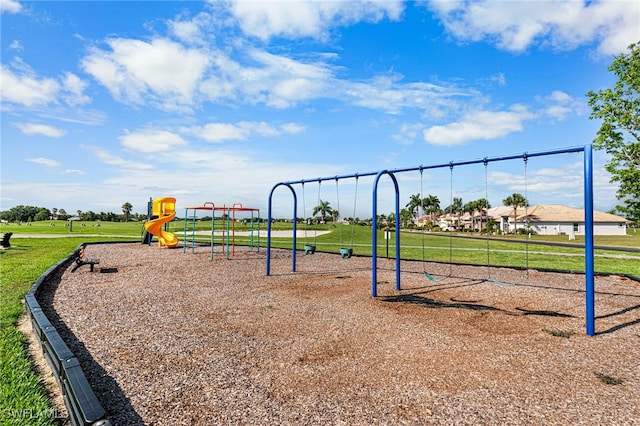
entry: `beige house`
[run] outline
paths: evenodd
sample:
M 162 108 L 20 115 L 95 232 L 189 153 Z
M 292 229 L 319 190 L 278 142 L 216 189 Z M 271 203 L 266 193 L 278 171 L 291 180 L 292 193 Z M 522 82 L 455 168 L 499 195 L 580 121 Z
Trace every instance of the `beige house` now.
M 507 233 L 512 232 L 516 229 L 525 228 L 528 216 L 529 226 L 535 233 L 545 235 L 585 235 L 585 227 L 584 210 L 560 205 L 548 205 L 540 204 L 525 208 L 521 207 L 517 209 L 515 223 L 514 219 L 514 208 L 506 206 L 501 206 L 488 209 L 487 214 L 497 222 L 502 232 Z M 594 235 L 626 235 L 626 229 L 628 220 L 620 216 L 594 210 L 593 214 L 594 226 Z

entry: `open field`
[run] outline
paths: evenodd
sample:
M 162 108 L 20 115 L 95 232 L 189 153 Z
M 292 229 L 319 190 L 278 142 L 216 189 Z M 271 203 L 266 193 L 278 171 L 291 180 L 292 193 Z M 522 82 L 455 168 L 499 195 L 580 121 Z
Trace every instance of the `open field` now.
M 524 236 L 506 236 L 466 238 L 470 234 L 424 233 L 402 231 L 401 236 L 401 258 L 448 263 L 505 266 L 522 268 L 584 271 L 584 249 L 578 245 L 585 243 L 579 235 L 574 242 L 578 247 L 545 246 L 539 243 L 569 243 L 566 236 L 532 236 L 530 245 Z M 320 251 L 337 253 L 341 247 L 352 247 L 356 255 L 371 256 L 371 227 L 326 224 L 312 227 L 298 226 L 297 248 L 301 250 L 306 243 L 314 243 Z M 14 238 L 20 238 L 20 234 L 35 235 L 46 234 L 62 236 L 70 235 L 112 238 L 120 237 L 124 240 L 141 240 L 144 226 L 140 223 L 108 222 L 88 223 L 83 227 L 76 223 L 71 235 L 63 223 L 51 227 L 48 222 L 34 222 L 31 226 L 13 224 L 0 226 L 0 232 L 15 232 Z M 630 274 L 640 277 L 640 233 L 630 228 L 626 236 L 595 236 L 595 246 L 627 247 L 637 252 L 624 252 L 602 249 L 595 249 L 595 268 L 597 273 Z M 272 247 L 291 248 L 291 234 L 284 232 L 291 230 L 292 224 L 277 222 L 272 227 L 273 232 Z M 378 231 L 378 256 L 395 256 L 394 235 L 389 242 L 384 239 L 384 232 Z M 210 238 L 205 235 L 210 226 L 210 222 L 198 223 L 196 240 L 203 243 L 210 242 Z M 244 236 L 248 228 L 238 223 L 235 227 L 237 234 L 234 243 L 241 245 L 249 243 L 248 237 Z M 168 228 L 182 240 L 185 234 L 183 221 L 173 221 Z M 260 231 L 261 237 L 252 243 L 265 246 L 266 224 L 262 224 Z M 215 241 L 221 243 L 221 238 Z

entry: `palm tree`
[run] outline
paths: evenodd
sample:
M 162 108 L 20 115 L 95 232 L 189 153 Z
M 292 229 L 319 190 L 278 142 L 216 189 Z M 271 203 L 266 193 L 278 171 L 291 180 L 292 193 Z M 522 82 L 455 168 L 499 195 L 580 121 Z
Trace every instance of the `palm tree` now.
M 410 196 L 410 200 L 409 203 L 407 203 L 406 207 L 412 216 L 412 217 L 416 218 L 416 223 L 417 221 L 420 207 L 422 207 L 423 203 L 422 201 L 421 194 L 414 194 Z
M 451 201 L 451 205 L 444 209 L 444 211 L 449 213 L 449 224 L 453 229 L 454 225 L 456 230 L 460 227 L 460 216 L 462 213 L 462 198 L 454 197 Z M 453 217 L 454 213 L 456 216 L 456 220 L 454 224 Z
M 128 202 L 125 202 L 122 206 L 122 210 L 124 214 L 125 220 L 127 223 L 133 206 Z
M 319 199 L 319 204 L 315 207 L 314 208 L 312 214 L 314 216 L 320 213 L 322 222 L 325 222 L 325 219 L 327 215 L 331 215 L 333 212 L 333 210 L 330 206 L 330 202 Z
M 422 201 L 422 206 L 426 213 L 428 214 L 432 214 L 440 211 L 440 202 L 437 196 L 431 195 L 426 196 Z
M 456 230 L 458 230 L 460 225 L 460 217 L 462 213 L 463 209 L 463 205 L 462 198 L 458 197 L 454 197 L 452 200 L 452 203 L 449 209 L 450 214 L 455 213 L 457 218 L 456 225 Z
M 503 205 L 508 206 L 512 206 L 514 210 L 514 234 L 516 233 L 517 229 L 516 230 L 517 224 L 517 211 L 518 207 L 525 207 L 529 205 L 527 200 L 522 194 L 518 193 L 514 193 L 503 200 Z
M 382 229 L 386 226 L 387 222 L 387 216 L 384 214 L 379 214 L 376 221 L 376 229 Z
M 482 233 L 482 224 L 483 216 L 485 215 L 486 209 L 492 208 L 489 202 L 486 198 L 480 198 L 473 203 L 475 203 L 475 207 L 480 213 L 480 224 L 479 228 Z
M 474 232 L 475 228 L 475 216 L 474 216 L 476 208 L 476 201 L 472 201 L 465 203 L 462 209 L 463 212 L 467 212 L 470 214 L 471 218 L 471 232 Z
M 404 208 L 400 210 L 400 222 L 402 227 L 405 228 L 409 227 L 409 223 L 410 224 L 413 217 L 412 213 L 406 208 Z

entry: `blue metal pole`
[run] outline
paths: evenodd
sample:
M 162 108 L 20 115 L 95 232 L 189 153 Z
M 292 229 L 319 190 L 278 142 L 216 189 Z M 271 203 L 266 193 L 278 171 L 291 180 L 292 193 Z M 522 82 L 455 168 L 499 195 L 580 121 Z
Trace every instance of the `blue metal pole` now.
M 269 276 L 270 274 L 271 235 L 272 221 L 272 202 L 273 194 L 276 188 L 282 185 L 286 186 L 291 190 L 293 197 L 293 222 L 292 255 L 292 272 L 296 272 L 296 257 L 297 235 L 297 196 L 295 191 L 289 183 L 281 182 L 273 186 L 270 192 L 268 199 L 267 222 L 268 220 L 267 229 L 266 258 L 266 275 Z
M 293 196 L 293 227 L 292 250 L 292 272 L 296 272 L 297 244 L 297 195 L 295 191 L 291 186 L 287 185 L 292 192 Z
M 584 178 L 585 218 L 585 286 L 586 334 L 590 336 L 595 335 L 595 286 L 594 277 L 595 273 L 594 262 L 594 233 L 593 210 L 593 171 L 592 148 L 591 144 L 584 147 Z
M 395 239 L 396 249 L 396 257 L 395 261 L 396 267 L 396 290 L 401 290 L 400 277 L 400 231 L 399 220 L 400 216 L 399 197 L 399 186 L 394 174 L 386 170 L 382 170 L 376 176 L 374 182 L 372 196 L 372 297 L 377 297 L 377 188 L 380 177 L 384 174 L 386 174 L 390 176 L 394 185 L 395 193 L 395 207 L 396 223 L 395 227 L 396 233 Z
M 401 290 L 400 277 L 401 277 L 400 250 L 401 252 L 400 241 L 400 215 L 399 192 L 399 187 L 396 179 L 394 174 L 389 174 L 393 181 L 395 189 L 395 236 L 396 258 L 396 290 Z
M 270 265 L 271 243 L 271 238 L 272 216 L 272 199 L 273 193 L 275 189 L 279 184 L 273 187 L 269 195 L 268 199 L 267 222 L 268 220 L 267 227 L 267 231 L 266 254 L 266 275 L 269 276 L 270 274 Z
M 372 288 L 371 293 L 372 297 L 377 297 L 377 187 L 379 179 L 386 171 L 384 170 L 378 173 L 375 178 L 373 187 L 372 198 Z

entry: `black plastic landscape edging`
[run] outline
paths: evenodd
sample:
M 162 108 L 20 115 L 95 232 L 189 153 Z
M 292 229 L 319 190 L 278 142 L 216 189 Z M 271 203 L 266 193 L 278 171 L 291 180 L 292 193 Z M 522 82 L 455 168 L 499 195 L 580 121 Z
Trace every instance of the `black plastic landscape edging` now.
M 61 390 L 71 423 L 75 426 L 112 426 L 111 421 L 106 418 L 106 412 L 99 402 L 80 366 L 79 362 L 45 314 L 37 300 L 37 296 L 44 282 L 61 268 L 67 266 L 77 254 L 81 248 L 88 244 L 82 243 L 70 255 L 52 266 L 36 280 L 25 297 L 25 305 L 36 337 L 46 359 Z

